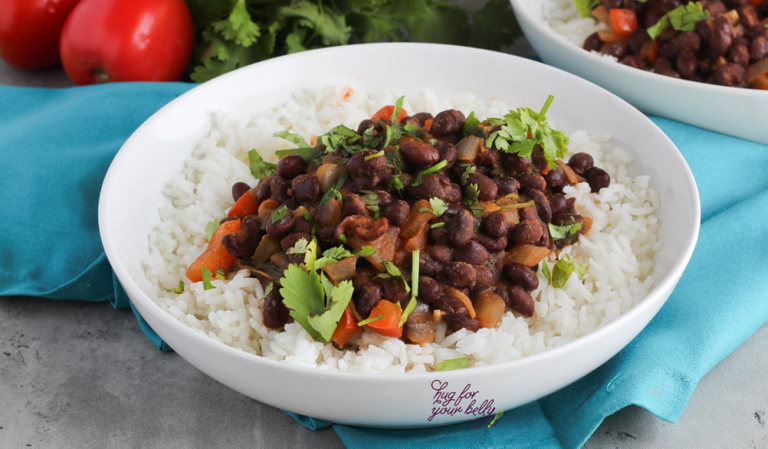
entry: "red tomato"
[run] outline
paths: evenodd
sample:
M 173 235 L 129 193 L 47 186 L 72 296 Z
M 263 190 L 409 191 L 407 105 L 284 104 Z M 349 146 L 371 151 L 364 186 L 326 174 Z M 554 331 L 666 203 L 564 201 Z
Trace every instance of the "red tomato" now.
M 188 8 L 183 0 L 82 0 L 69 16 L 62 31 L 60 47 L 61 58 L 67 75 L 78 85 L 106 82 L 133 81 L 175 81 L 181 77 L 190 59 L 193 43 L 193 22 Z
M 0 57 L 9 64 L 22 69 L 38 69 L 53 65 L 59 62 L 59 38 L 66 19 L 69 14 L 80 0 L 0 0 Z
M 638 28 L 636 15 L 635 11 L 627 9 L 620 9 L 616 8 L 610 10 L 610 17 L 611 29 L 614 34 L 624 39 L 628 38 L 634 30 Z

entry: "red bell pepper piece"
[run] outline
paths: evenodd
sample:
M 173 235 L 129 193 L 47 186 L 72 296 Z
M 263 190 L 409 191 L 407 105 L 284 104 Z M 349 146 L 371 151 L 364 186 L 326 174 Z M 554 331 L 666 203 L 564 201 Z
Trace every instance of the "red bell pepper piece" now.
M 227 215 L 228 217 L 241 218 L 256 213 L 260 204 L 250 189 L 244 193 L 230 210 Z
M 371 120 L 376 120 L 379 118 L 387 119 L 388 120 L 390 119 L 395 110 L 395 106 L 389 105 L 390 106 L 385 106 L 378 111 L 372 116 Z M 401 119 L 408 115 L 404 108 L 401 108 L 400 113 L 396 117 L 396 122 L 400 122 Z
M 357 320 L 354 316 L 349 306 L 347 306 L 332 336 L 332 341 L 336 343 L 340 348 L 352 337 L 358 333 L 362 332 L 362 328 L 357 324 Z
M 636 14 L 634 10 L 616 8 L 610 10 L 610 23 L 612 32 L 616 35 L 625 39 L 627 39 L 634 30 L 638 28 Z
M 403 328 L 398 325 L 403 314 L 400 306 L 387 300 L 380 300 L 371 312 L 370 317 L 375 317 L 379 315 L 383 315 L 382 319 L 376 320 L 366 325 L 382 336 L 395 337 L 402 337 Z
M 213 234 L 210 240 L 208 248 L 189 266 L 186 272 L 186 276 L 190 281 L 195 282 L 203 281 L 201 267 L 206 267 L 213 275 L 220 267 L 227 271 L 236 258 L 228 254 L 221 242 L 225 235 L 239 231 L 241 221 L 239 219 L 226 222 L 220 225 Z

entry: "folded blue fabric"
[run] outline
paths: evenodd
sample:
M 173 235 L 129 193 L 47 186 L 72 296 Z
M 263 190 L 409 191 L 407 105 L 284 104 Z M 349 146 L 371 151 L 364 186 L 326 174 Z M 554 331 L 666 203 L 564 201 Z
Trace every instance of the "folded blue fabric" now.
M 431 429 L 407 430 L 384 430 L 332 425 L 347 447 L 418 446 L 431 447 L 488 446 L 578 447 L 583 444 L 605 417 L 630 404 L 641 405 L 664 420 L 675 422 L 702 376 L 768 320 L 768 277 L 755 275 L 761 270 L 752 267 L 764 258 L 768 242 L 768 177 L 752 174 L 756 168 L 768 166 L 768 147 L 661 119 L 653 119 L 682 150 L 698 182 L 702 204 L 702 224 L 699 243 L 690 264 L 672 296 L 647 328 L 614 358 L 583 379 L 547 397 L 505 413 L 490 427 L 469 423 Z M 14 295 L 110 302 L 116 307 L 127 307 L 130 303 L 111 272 L 99 240 L 96 213 L 99 188 L 111 159 L 131 132 L 161 106 L 193 86 L 178 83 L 156 84 L 146 83 L 53 90 L 0 87 L 0 156 L 8 169 L 0 182 L 0 203 L 9 218 L 0 224 L 3 238 L 0 242 L 0 296 Z M 300 424 L 313 429 L 327 428 L 331 423 L 292 414 Z M 162 349 L 163 343 L 137 314 L 142 329 Z

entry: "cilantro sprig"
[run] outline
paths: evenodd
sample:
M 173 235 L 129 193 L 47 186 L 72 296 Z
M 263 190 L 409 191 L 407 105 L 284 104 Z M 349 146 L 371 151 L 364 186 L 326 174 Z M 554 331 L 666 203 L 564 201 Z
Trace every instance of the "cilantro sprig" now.
M 598 6 L 601 2 L 600 0 L 573 0 L 575 6 L 581 17 L 586 18 L 592 17 L 591 12 L 594 8 Z
M 328 265 L 332 265 L 338 262 L 344 258 L 351 257 L 354 255 L 349 251 L 342 246 L 338 246 L 329 249 L 323 252 L 322 257 L 316 260 L 314 264 L 314 268 L 318 269 Z
M 446 204 L 441 198 L 433 197 L 429 199 L 431 208 L 421 207 L 418 212 L 427 212 L 432 214 L 436 217 L 440 217 L 446 212 L 448 208 L 448 204 Z
M 564 132 L 554 130 L 547 124 L 546 113 L 554 98 L 550 94 L 541 111 L 537 112 L 529 108 L 519 108 L 515 110 L 511 110 L 502 118 L 491 118 L 487 121 L 494 126 L 500 126 L 499 130 L 492 133 L 486 139 L 486 146 L 495 148 L 500 151 L 517 155 L 521 157 L 530 157 L 535 146 L 539 145 L 549 166 L 553 169 L 557 169 L 556 159 L 565 156 L 567 152 L 568 139 Z
M 422 184 L 422 178 L 431 174 L 437 173 L 444 168 L 448 164 L 448 160 L 443 160 L 438 163 L 420 172 L 416 177 L 412 185 L 414 186 L 418 186 Z
M 486 207 L 479 203 L 478 197 L 479 195 L 479 190 L 477 184 L 471 184 L 466 187 L 463 202 L 469 209 L 472 214 L 478 219 L 482 219 L 482 214 Z
M 255 179 L 262 179 L 276 173 L 277 169 L 277 165 L 264 161 L 260 154 L 254 149 L 253 149 L 248 152 L 250 170 Z
M 384 261 L 383 264 L 387 272 L 378 274 L 375 278 L 396 278 L 400 279 L 406 291 L 406 292 L 410 293 L 411 290 L 402 273 L 396 265 L 390 261 Z
M 709 11 L 704 10 L 703 6 L 698 2 L 690 2 L 686 5 L 681 5 L 666 14 L 659 19 L 656 24 L 647 29 L 647 32 L 653 41 L 656 39 L 664 29 L 672 28 L 679 31 L 694 31 L 697 22 L 709 20 L 710 16 Z
M 588 265 L 586 263 L 580 264 L 573 259 L 570 255 L 564 254 L 562 258 L 555 264 L 551 272 L 546 261 L 547 260 L 542 261 L 542 271 L 549 284 L 556 288 L 562 288 L 573 273 L 575 272 L 580 280 L 582 280 L 588 269 Z
M 549 233 L 553 240 L 569 239 L 577 234 L 577 232 L 583 227 L 583 222 L 574 222 L 573 224 L 567 225 L 558 226 L 551 223 L 548 224 Z

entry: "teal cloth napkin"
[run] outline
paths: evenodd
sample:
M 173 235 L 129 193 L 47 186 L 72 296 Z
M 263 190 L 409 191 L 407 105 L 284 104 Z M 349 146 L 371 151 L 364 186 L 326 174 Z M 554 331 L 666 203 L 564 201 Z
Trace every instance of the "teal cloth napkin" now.
M 424 447 L 497 446 L 578 447 L 584 443 L 605 417 L 630 404 L 639 405 L 671 423 L 679 417 L 700 378 L 768 320 L 768 277 L 760 266 L 768 251 L 768 177 L 761 172 L 768 164 L 768 146 L 721 135 L 663 119 L 653 119 L 683 152 L 698 182 L 702 204 L 702 223 L 698 246 L 685 273 L 670 299 L 646 329 L 614 358 L 583 379 L 540 400 L 507 412 L 490 427 L 469 423 L 431 429 L 409 430 L 384 430 L 332 425 L 348 447 Z M 109 301 L 117 308 L 131 305 L 112 273 L 100 244 L 96 213 L 100 185 L 113 156 L 130 134 L 153 112 L 193 86 L 178 82 L 110 85 L 56 90 L 0 87 L 0 155 L 5 169 L 0 181 L 0 207 L 7 213 L 0 225 L 0 296 L 28 296 L 93 301 Z M 290 413 L 301 424 L 312 429 L 327 428 L 331 423 Z M 160 349 L 169 349 L 137 314 L 141 328 Z

